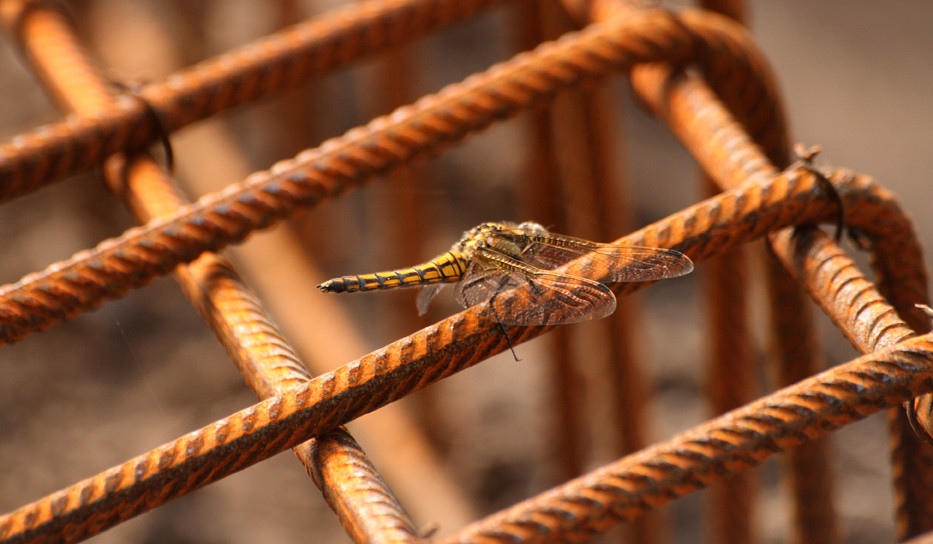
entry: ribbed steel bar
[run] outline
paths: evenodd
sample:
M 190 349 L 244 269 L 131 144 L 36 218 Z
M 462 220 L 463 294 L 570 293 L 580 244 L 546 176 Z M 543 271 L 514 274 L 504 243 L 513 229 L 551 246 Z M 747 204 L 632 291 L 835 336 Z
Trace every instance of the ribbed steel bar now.
M 888 348 L 914 335 L 914 331 L 902 320 L 893 306 L 888 302 L 875 285 L 860 272 L 857 265 L 831 238 L 812 226 L 804 226 L 772 233 L 769 237 L 777 255 L 787 270 L 791 271 L 812 297 L 857 350 L 866 354 Z
M 170 77 L 163 82 L 147 86 L 138 93 L 156 113 L 158 124 L 141 101 L 130 97 L 119 97 L 109 110 L 92 116 L 75 116 L 23 135 L 0 147 L 0 202 L 28 192 L 68 175 L 84 171 L 102 163 L 106 156 L 124 150 L 137 150 L 159 139 L 161 135 L 217 113 L 298 84 L 312 77 L 397 45 L 410 42 L 455 22 L 472 16 L 499 0 L 370 0 L 355 3 L 287 29 L 215 58 L 207 60 Z M 20 34 L 18 14 L 42 0 L 8 0 L 0 4 L 0 18 L 13 35 Z
M 189 265 L 177 267 L 175 275 L 186 294 L 215 332 L 253 390 L 261 399 L 279 394 L 291 386 L 307 382 L 311 377 L 295 352 L 266 313 L 258 299 L 227 261 L 218 255 L 208 252 Z M 295 446 L 295 452 L 317 483 L 355 541 L 411 542 L 422 541 L 405 512 L 355 441 L 344 430 L 336 430 L 317 439 Z M 53 95 L 57 96 L 66 108 L 82 114 L 92 114 L 107 107 L 113 101 L 108 85 L 96 71 L 65 16 L 54 5 L 43 3 L 19 15 L 22 45 Z M 170 213 L 185 203 L 170 181 L 149 156 L 139 155 L 128 162 L 123 156 L 111 157 L 105 170 L 108 183 L 127 199 L 137 217 L 144 221 Z M 323 487 L 339 481 L 339 487 L 333 490 Z M 46 538 L 54 540 L 58 535 L 48 534 Z
M 654 88 L 640 95 L 658 116 L 667 120 L 675 133 L 688 148 L 699 163 L 725 187 L 737 187 L 772 175 L 774 168 L 738 124 L 702 83 L 694 78 L 685 78 L 672 82 L 660 78 L 652 83 L 644 77 L 645 89 Z M 878 275 L 878 283 L 882 291 L 912 328 L 922 331 L 928 326 L 928 318 L 912 304 L 926 301 L 926 275 L 919 244 L 905 217 L 899 220 L 901 232 L 897 235 L 877 229 L 869 236 L 872 245 L 873 267 Z M 846 221 L 864 222 L 857 210 L 846 209 Z
M 311 371 L 318 374 L 329 372 L 339 363 L 352 360 L 367 352 L 361 333 L 365 331 L 353 325 L 344 302 L 337 297 L 322 296 L 315 286 L 328 278 L 307 253 L 307 247 L 290 228 L 280 228 L 263 234 L 261 242 L 230 248 L 239 269 L 251 278 L 252 285 Z M 396 403 L 382 408 L 353 423 L 354 437 L 368 445 L 368 453 L 391 486 L 394 493 L 416 520 L 429 520 L 441 527 L 459 528 L 477 517 L 462 488 L 456 483 L 422 429 L 417 426 L 408 407 Z M 249 171 L 247 160 L 233 141 L 233 135 L 219 126 L 203 132 L 191 145 L 199 149 L 207 160 L 178 162 L 178 173 L 187 180 L 192 192 L 203 194 L 222 186 L 225 179 L 243 179 Z M 328 319 L 308 319 L 317 315 L 326 315 Z M 428 488 L 423 482 L 432 482 Z
M 638 62 L 689 57 L 689 42 L 682 25 L 671 23 L 672 15 L 665 11 L 652 11 L 591 27 L 499 65 L 368 124 L 273 166 L 269 171 L 257 173 L 219 193 L 210 194 L 172 214 L 110 240 L 0 289 L 0 342 L 10 342 L 100 304 L 103 299 L 115 297 L 204 253 L 240 240 L 254 230 L 265 228 L 299 207 L 308 206 L 345 191 L 404 162 L 436 152 L 452 142 L 548 97 L 558 90 L 619 70 L 625 70 Z M 714 38 L 722 25 L 718 21 L 707 30 Z M 732 33 L 720 33 L 723 40 L 732 39 Z M 696 17 L 696 26 L 703 26 L 705 19 Z
M 749 402 L 759 395 L 756 356 L 750 329 L 748 252 L 746 248 L 735 248 L 711 260 L 702 278 L 708 327 L 706 386 L 708 399 L 714 414 L 720 414 Z M 756 112 L 767 112 L 757 117 L 764 120 L 752 133 L 759 138 L 763 132 L 780 135 L 786 131 L 778 96 L 773 90 L 763 57 L 755 47 L 707 48 L 700 46 L 697 65 L 707 79 L 715 81 L 719 87 L 735 87 L 738 80 L 746 93 L 738 96 L 756 95 L 757 101 L 746 100 L 732 107 L 744 118 L 755 117 Z M 754 525 L 756 473 L 734 474 L 710 489 L 708 532 L 712 541 L 724 543 L 754 542 Z M 609 17 L 623 17 L 644 8 L 637 1 L 602 1 L 603 7 L 591 6 L 589 14 L 592 20 L 604 20 Z M 713 195 L 723 189 L 704 173 L 701 177 L 702 191 Z M 725 6 L 729 18 L 735 20 L 740 11 L 734 6 Z M 641 65 L 633 70 L 633 82 L 636 74 L 647 67 Z M 709 2 L 702 2 L 703 7 L 709 9 Z
M 933 335 L 925 335 L 865 356 L 807 379 L 712 420 L 672 439 L 615 462 L 478 522 L 443 542 L 512 542 L 581 541 L 622 521 L 629 520 L 711 483 L 760 463 L 772 455 L 804 443 L 917 395 L 933 391 Z
M 474 364 L 506 348 L 506 342 L 496 323 L 486 317 L 484 304 L 444 320 L 347 365 L 233 415 L 68 488 L 0 517 L 0 537 L 25 541 L 44 541 L 39 535 L 54 534 L 69 542 L 80 539 L 91 531 L 96 532 L 223 477 L 310 438 L 332 430 L 350 420 Z M 721 194 L 620 239 L 619 243 L 679 248 L 698 261 L 787 225 L 827 220 L 834 214 L 835 201 L 809 172 L 803 169 L 776 177 L 773 182 Z M 879 213 L 858 215 L 882 217 L 889 206 L 879 206 L 878 190 L 868 179 L 848 174 L 834 181 L 849 208 L 875 207 Z M 508 327 L 509 335 L 515 345 L 545 332 L 544 327 Z M 620 296 L 645 285 L 628 283 L 614 286 Z M 583 258 L 567 271 L 581 266 L 599 275 L 597 266 Z M 898 374 L 901 386 L 917 388 L 923 385 Z M 884 383 L 890 388 L 896 383 L 894 376 Z M 896 222 L 897 216 L 881 223 L 889 225 Z M 789 427 L 787 432 L 792 436 L 797 430 Z
M 198 308 L 210 321 L 246 379 L 262 399 L 283 393 L 290 387 L 307 382 L 311 377 L 298 358 L 297 354 L 265 312 L 259 302 L 226 261 L 206 254 L 188 267 L 191 279 L 183 283 L 188 295 L 206 294 Z M 294 452 L 310 474 L 354 542 L 423 542 L 421 537 L 407 514 L 363 450 L 342 427 L 296 446 Z
M 759 396 L 757 359 L 751 334 L 750 303 L 750 271 L 747 248 L 735 248 L 709 261 L 703 280 L 709 342 L 706 359 L 706 386 L 708 401 L 714 414 L 721 414 L 747 403 Z M 721 544 L 753 542 L 754 512 L 756 492 L 756 473 L 735 474 L 711 488 L 710 540 Z
M 250 386 L 261 399 L 282 393 L 290 387 L 306 383 L 311 377 L 298 355 L 263 308 L 258 298 L 225 259 L 213 253 L 203 255 L 189 265 L 177 268 L 175 274 L 185 293 L 212 328 Z M 355 542 L 418 542 L 422 540 L 410 519 L 356 441 L 344 429 L 338 429 L 294 447 L 295 452 Z M 182 204 L 152 162 L 135 160 L 128 175 L 119 162 L 112 159 L 108 163 L 108 181 L 112 184 L 128 179 L 127 195 L 140 218 L 167 213 Z
M 567 158 L 568 146 L 562 146 L 559 135 L 571 140 L 581 137 L 581 122 L 567 122 L 568 103 L 574 100 L 576 92 L 571 92 L 550 103 L 548 107 L 532 110 L 530 117 L 530 148 L 528 155 L 532 162 L 516 189 L 521 203 L 518 213 L 560 231 L 569 232 L 568 204 L 562 199 L 554 198 L 554 195 L 567 195 L 563 187 L 566 183 L 561 167 L 562 159 L 569 164 L 590 164 L 579 157 Z M 545 371 L 547 392 L 546 397 L 553 400 L 547 404 L 548 415 L 543 419 L 549 423 L 546 428 L 548 453 L 554 480 L 561 481 L 581 472 L 585 464 L 586 428 L 585 416 L 586 404 L 584 377 L 577 365 L 572 343 L 574 331 L 562 327 L 549 336 Z M 553 2 L 533 0 L 520 2 L 518 33 L 521 49 L 529 49 L 566 29 L 557 30 L 560 7 Z
M 883 294 L 883 284 L 877 287 L 860 276 L 854 264 L 836 245 L 824 235 L 811 229 L 804 229 L 795 235 L 785 231 L 771 235 L 773 248 L 789 268 L 805 280 L 807 289 L 845 334 L 856 348 L 863 352 L 887 346 L 916 332 L 905 322 L 894 306 L 895 302 Z M 929 425 L 924 425 L 921 415 L 918 429 L 910 424 L 903 409 L 895 408 L 888 412 L 892 435 L 892 471 L 895 483 L 895 502 L 897 510 L 897 534 L 900 541 L 927 532 L 930 528 L 930 496 L 933 491 L 933 474 L 929 469 L 933 456 L 929 447 Z M 802 516 L 804 520 L 810 520 L 815 513 L 811 511 Z M 928 399 L 930 394 L 910 400 L 916 402 Z M 928 433 L 922 440 L 917 433 Z M 924 325 L 921 330 L 929 330 L 929 325 Z
M 902 319 L 886 297 L 870 281 L 863 277 L 856 264 L 826 235 L 810 226 L 793 230 L 786 229 L 770 236 L 772 245 L 788 270 L 793 272 L 813 297 L 859 351 L 866 353 L 891 346 L 915 334 L 914 330 Z M 902 470 L 903 474 L 895 474 L 898 479 L 911 481 L 914 485 L 897 487 L 896 501 L 899 510 L 898 533 L 901 539 L 925 532 L 928 522 L 925 516 L 927 505 L 921 502 L 929 489 L 933 488 L 927 468 L 929 459 L 924 451 L 928 451 L 906 427 L 902 410 L 896 409 L 892 411 L 896 431 L 901 425 L 903 432 L 895 434 L 895 471 Z M 921 452 L 910 454 L 897 449 L 908 449 Z
M 348 432 L 340 429 L 325 434 L 306 443 L 309 448 L 300 454 L 303 463 L 312 470 L 311 475 L 318 487 L 322 489 L 329 505 L 336 512 L 344 527 L 356 543 L 382 542 L 391 543 L 424 543 L 429 542 L 413 526 L 412 522 L 392 494 L 359 445 Z
M 767 63 L 754 47 L 736 48 L 711 48 L 700 64 L 705 78 L 689 73 L 680 76 L 702 92 L 684 90 L 678 79 L 672 77 L 672 66 L 638 66 L 632 73 L 633 85 L 644 101 L 664 106 L 654 110 L 673 125 L 676 133 L 684 125 L 695 128 L 697 139 L 715 140 L 719 143 L 739 143 L 736 147 L 717 146 L 716 159 L 705 163 L 707 168 L 727 169 L 737 166 L 733 179 L 720 177 L 718 181 L 734 186 L 774 172 L 772 163 L 786 164 L 787 140 L 783 114 Z M 818 361 L 811 321 L 800 290 L 777 265 L 769 261 L 767 265 L 770 293 L 777 296 L 773 314 L 773 329 L 778 336 L 774 344 L 779 376 L 783 385 L 794 383 L 818 371 Z M 826 443 L 819 441 L 798 447 L 787 454 L 794 497 L 797 542 L 832 542 L 836 538 L 834 509 L 830 500 L 833 486 Z M 698 117 L 696 111 L 724 112 L 707 85 L 714 85 L 720 97 L 727 99 L 734 114 L 743 119 L 752 138 L 765 147 L 769 160 L 748 140 L 720 140 L 719 124 L 710 122 L 710 116 Z M 748 535 L 735 530 L 739 520 L 747 520 L 748 516 L 735 510 L 749 503 L 731 490 L 723 492 L 720 504 L 737 505 L 720 509 L 728 518 L 719 518 L 720 534 L 743 541 Z M 623 15 L 622 10 L 638 9 L 632 3 L 615 0 L 605 0 L 585 7 L 577 6 L 578 16 L 598 20 Z M 666 110 L 675 100 L 692 105 L 691 116 L 670 116 Z M 727 353 L 747 351 L 729 337 Z M 727 6 L 729 14 L 740 15 L 734 6 Z
M 725 186 L 732 187 L 768 176 L 774 168 L 732 117 L 718 102 L 704 83 L 688 75 L 671 75 L 669 71 L 657 68 L 643 68 L 632 74 L 636 89 L 655 114 L 664 119 L 702 166 Z M 899 314 L 916 332 L 929 331 L 929 320 L 914 304 L 927 302 L 926 275 L 921 249 L 912 228 L 907 225 L 898 234 L 877 232 L 870 236 L 872 249 L 872 264 L 881 291 L 897 310 Z M 928 530 L 933 522 L 933 476 L 927 467 L 933 465 L 933 452 L 919 442 L 902 411 L 896 411 L 891 414 L 893 474 L 895 478 L 898 536 L 903 539 Z M 849 224 L 862 212 L 846 208 L 846 219 Z M 927 417 L 921 414 L 918 419 L 922 428 L 933 429 Z M 809 510 L 808 515 L 816 514 L 817 510 Z M 869 218 L 858 218 L 861 223 Z

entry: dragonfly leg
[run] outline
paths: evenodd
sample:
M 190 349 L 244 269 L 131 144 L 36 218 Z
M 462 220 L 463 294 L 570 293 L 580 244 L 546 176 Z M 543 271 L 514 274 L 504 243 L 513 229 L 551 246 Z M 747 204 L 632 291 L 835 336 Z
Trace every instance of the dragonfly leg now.
M 516 362 L 520 361 L 515 351 L 509 335 L 501 320 L 495 307 L 494 302 L 500 291 L 497 290 L 493 296 L 489 299 L 489 307 L 492 311 L 498 325 L 500 329 L 505 337 L 510 350 L 511 351 Z

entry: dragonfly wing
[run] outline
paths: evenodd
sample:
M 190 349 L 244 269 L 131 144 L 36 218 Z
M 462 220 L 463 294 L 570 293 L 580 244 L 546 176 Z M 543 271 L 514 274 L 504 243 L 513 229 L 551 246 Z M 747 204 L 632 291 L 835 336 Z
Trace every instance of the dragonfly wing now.
M 565 324 L 600 319 L 612 314 L 616 307 L 616 298 L 610 289 L 604 284 L 591 280 L 548 271 L 538 271 L 526 286 L 521 288 L 528 296 L 527 304 L 523 299 L 521 304 L 511 302 L 512 297 L 506 296 L 508 292 L 491 300 L 495 312 L 504 323 L 528 326 Z
M 691 273 L 694 268 L 693 262 L 683 254 L 675 250 L 649 247 L 631 246 L 619 246 L 608 244 L 599 244 L 599 249 L 593 253 L 594 263 L 603 263 L 610 272 L 604 281 L 613 282 L 630 282 L 653 281 L 678 277 Z
M 511 262 L 506 259 L 507 268 L 485 267 L 475 262 L 471 264 L 457 288 L 457 300 L 466 307 L 489 301 L 492 308 L 493 317 L 503 323 L 527 326 L 564 324 L 603 318 L 615 311 L 616 299 L 610 289 L 596 281 L 545 270 L 533 269 L 517 261 Z M 513 294 L 521 296 L 518 291 L 524 294 L 521 301 L 516 301 Z
M 511 274 L 501 269 L 486 267 L 475 260 L 470 262 L 462 278 L 456 287 L 456 299 L 463 307 L 469 307 L 489 300 L 500 293 L 519 286 Z
M 586 255 L 592 262 L 591 270 L 594 276 L 599 275 L 602 282 L 632 282 L 651 281 L 678 277 L 690 273 L 694 268 L 691 260 L 676 250 L 649 247 L 603 244 L 566 236 L 547 233 L 545 236 L 523 245 L 519 259 L 539 269 L 550 270 L 561 266 Z M 513 236 L 512 241 L 521 237 Z M 588 271 L 581 271 L 585 276 Z
M 445 283 L 436 283 L 424 286 L 419 292 L 416 298 L 416 306 L 418 310 L 419 316 L 426 314 L 430 303 L 435 297 L 446 285 Z

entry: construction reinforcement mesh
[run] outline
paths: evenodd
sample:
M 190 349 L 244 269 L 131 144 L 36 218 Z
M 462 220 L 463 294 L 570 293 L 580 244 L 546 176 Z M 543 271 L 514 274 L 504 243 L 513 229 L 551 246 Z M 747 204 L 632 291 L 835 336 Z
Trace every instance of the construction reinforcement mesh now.
M 702 2 L 694 7 L 622 0 L 412 0 L 208 2 L 0 0 L 6 44 L 0 54 L 0 244 L 0 463 L 0 542 L 283 542 L 840 542 L 925 541 L 933 525 L 933 340 L 922 239 L 933 227 L 924 211 L 930 195 L 919 185 L 898 185 L 899 200 L 880 174 L 918 177 L 933 155 L 923 101 L 929 54 L 900 42 L 932 9 L 889 13 L 890 6 L 809 7 L 809 3 Z M 444 252 L 469 228 L 488 221 L 528 221 L 577 238 L 542 238 L 528 229 L 474 242 L 450 270 L 465 276 L 419 317 L 413 288 L 341 296 L 314 288 L 328 278 L 416 265 Z M 892 126 L 856 138 L 851 123 L 820 116 L 835 107 L 851 117 L 861 96 Z M 804 131 L 827 139 L 796 146 L 782 92 L 808 112 Z M 371 276 L 371 285 L 425 279 L 422 269 L 399 276 Z M 874 153 L 903 169 L 861 172 Z M 808 75 L 808 85 L 788 85 L 777 64 Z M 826 39 L 849 24 L 859 39 Z M 869 47 L 872 30 L 891 48 Z M 589 249 L 563 260 L 573 243 Z

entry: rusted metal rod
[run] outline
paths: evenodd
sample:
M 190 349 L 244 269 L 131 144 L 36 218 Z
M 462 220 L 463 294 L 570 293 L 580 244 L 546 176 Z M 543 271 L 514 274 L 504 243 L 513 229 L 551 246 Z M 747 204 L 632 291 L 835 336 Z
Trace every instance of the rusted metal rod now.
M 623 243 L 678 248 L 699 261 L 771 232 L 773 248 L 861 350 L 877 350 L 846 365 L 809 378 L 657 446 L 642 451 L 475 524 L 448 540 L 580 539 L 755 464 L 774 453 L 801 444 L 866 415 L 933 390 L 933 335 L 904 339 L 930 327 L 912 303 L 929 302 L 919 246 L 908 221 L 890 194 L 866 177 L 842 170 L 820 173 L 807 164 L 778 174 L 774 165 L 783 165 L 787 139 L 774 92 L 752 53 L 741 72 L 751 77 L 755 105 L 742 109 L 740 84 L 717 86 L 718 98 L 697 76 L 678 77 L 669 67 L 639 68 L 632 73 L 647 102 L 667 120 L 712 176 L 731 190 L 619 240 Z M 212 320 L 260 325 L 268 321 L 250 293 L 238 286 L 227 263 L 196 256 L 239 240 L 299 207 L 312 205 L 406 161 L 423 156 L 578 82 L 648 62 L 696 63 L 707 75 L 734 67 L 716 56 L 717 47 L 745 47 L 741 32 L 706 14 L 643 10 L 595 26 L 509 62 L 253 176 L 237 186 L 182 207 L 170 215 L 0 289 L 0 339 L 8 343 L 140 285 L 182 263 L 209 264 L 197 277 L 216 275 L 218 297 L 202 310 Z M 244 372 L 254 389 L 272 398 L 0 518 L 0 538 L 30 540 L 81 539 L 322 433 L 333 432 L 343 423 L 504 350 L 505 339 L 479 305 L 308 383 L 287 343 L 269 359 L 244 347 L 248 340 L 231 331 L 224 343 L 235 359 L 252 368 Z M 94 74 L 95 91 L 74 94 L 73 108 L 93 114 L 78 102 L 99 93 L 115 113 L 58 126 L 65 136 L 42 140 L 26 154 L 0 155 L 0 176 L 15 195 L 133 143 L 152 140 L 158 122 L 133 118 L 140 101 L 109 97 Z M 794 237 L 785 227 L 828 221 L 840 210 L 844 206 L 850 227 L 861 229 L 874 244 L 873 263 L 880 279 L 877 290 L 855 270 L 836 244 L 805 226 Z M 911 513 L 899 519 L 901 536 L 918 533 L 927 504 L 924 483 L 904 484 L 915 467 L 918 481 L 928 477 L 915 444 L 906 443 L 897 463 L 900 508 Z M 185 93 L 169 86 L 161 83 L 175 112 L 143 92 L 169 130 L 188 116 L 209 115 L 233 104 L 208 97 L 210 85 L 193 86 L 188 100 L 208 98 L 206 110 L 176 101 Z M 335 436 L 330 444 L 339 449 L 344 469 L 311 472 L 333 494 L 346 480 L 339 472 L 360 462 L 347 436 Z M 364 521 L 351 520 L 364 510 L 353 508 L 343 515 L 353 536 L 365 541 Z M 538 336 L 547 328 L 509 328 L 514 344 Z M 15 18 L 24 43 L 37 22 L 24 16 Z M 270 321 L 258 339 L 276 347 L 280 338 Z M 68 126 L 103 130 L 82 140 Z M 406 519 L 401 538 L 419 539 Z M 640 287 L 627 284 L 612 287 L 621 295 Z M 274 72 L 267 81 L 270 91 L 284 76 Z M 140 206 L 150 201 L 139 192 L 129 192 Z M 593 270 L 586 258 L 568 267 Z M 221 74 L 218 85 L 230 84 L 237 77 Z M 67 155 L 88 149 L 88 160 Z M 733 118 L 718 99 L 738 110 Z M 255 99 L 253 88 L 236 100 Z M 29 155 L 41 147 L 53 155 Z M 652 95 L 650 78 L 661 84 Z
M 865 354 L 884 349 L 915 335 L 914 331 L 901 319 L 897 312 L 870 281 L 862 275 L 857 266 L 832 239 L 813 226 L 782 230 L 769 236 L 778 257 L 788 270 L 792 271 L 800 283 L 848 339 L 856 349 Z
M 371 0 L 353 4 L 291 27 L 215 58 L 207 60 L 138 91 L 146 104 L 131 96 L 115 97 L 109 110 L 90 116 L 76 116 L 20 136 L 10 143 L 0 146 L 0 202 L 31 191 L 65 176 L 87 170 L 101 163 L 108 155 L 125 150 L 138 150 L 167 133 L 196 121 L 308 80 L 312 77 L 379 52 L 385 48 L 410 42 L 455 22 L 468 18 L 493 5 L 500 0 Z M 43 2 L 35 0 L 9 0 L 0 4 L 0 18 L 9 35 L 18 36 L 28 31 L 21 26 L 30 23 L 19 16 Z M 155 110 L 158 123 L 154 121 L 145 104 Z
M 472 365 L 508 347 L 496 323 L 485 316 L 485 305 L 476 306 L 398 341 L 363 358 L 231 416 L 0 518 L 0 537 L 51 533 L 72 535 L 69 539 L 78 538 L 92 527 L 99 530 L 189 492 L 324 432 Z M 787 225 L 825 220 L 834 214 L 835 201 L 807 171 L 792 171 L 777 177 L 772 183 L 724 193 L 620 239 L 618 243 L 680 248 L 697 261 Z M 835 180 L 840 195 L 853 207 L 878 205 L 877 191 L 868 179 L 847 175 Z M 545 327 L 508 327 L 513 344 L 521 343 L 546 331 Z M 629 283 L 613 286 L 620 296 L 645 285 Z M 585 258 L 571 264 L 591 270 L 598 277 L 598 268 Z M 860 194 L 865 202 L 852 198 Z
M 531 542 L 556 540 L 581 541 L 622 521 L 629 520 L 718 480 L 756 465 L 772 455 L 814 439 L 840 427 L 917 395 L 933 391 L 933 335 L 925 335 L 865 356 L 807 379 L 712 420 L 663 443 L 648 448 L 473 524 L 444 542 Z
M 269 317 L 256 296 L 225 259 L 208 252 L 189 265 L 177 267 L 175 274 L 187 296 L 210 325 L 253 390 L 261 399 L 279 394 L 291 386 L 307 382 L 312 377 L 295 352 Z M 355 441 L 343 430 L 335 430 L 317 439 L 295 446 L 295 453 L 318 484 L 356 542 L 368 542 L 374 539 L 396 542 L 414 542 L 422 540 L 405 512 Z M 39 4 L 16 17 L 22 22 L 20 38 L 25 52 L 40 68 L 45 83 L 65 107 L 86 115 L 105 109 L 112 103 L 111 89 L 94 67 L 66 17 L 51 4 Z M 171 182 L 148 155 L 142 154 L 128 160 L 122 156 L 111 157 L 105 170 L 108 183 L 131 203 L 134 213 L 143 221 L 170 213 L 185 203 Z M 324 486 L 340 479 L 340 485 L 332 489 Z M 45 534 L 45 539 L 54 540 L 59 535 Z
M 725 187 L 734 187 L 746 183 L 757 183 L 775 170 L 770 161 L 758 149 L 747 134 L 700 79 L 656 67 L 642 68 L 633 73 L 633 80 L 643 99 L 659 117 L 666 120 L 673 131 L 684 143 L 701 165 Z M 872 263 L 879 281 L 879 289 L 913 330 L 923 332 L 930 330 L 929 320 L 914 304 L 927 303 L 926 274 L 919 243 L 909 221 L 902 211 L 892 208 L 891 212 L 898 217 L 896 231 L 887 231 L 879 223 L 871 236 Z M 918 442 L 904 413 L 897 411 L 891 416 L 893 458 L 897 504 L 898 533 L 900 538 L 907 538 L 930 529 L 933 518 L 933 485 L 928 484 L 933 478 L 921 476 L 933 462 L 933 451 Z M 873 212 L 846 207 L 845 214 L 850 226 L 852 221 L 863 223 L 883 221 L 879 218 L 871 219 Z M 928 435 L 933 427 L 925 413 L 918 411 L 918 422 Z M 810 517 L 817 510 L 810 509 L 803 513 Z M 817 528 L 828 525 L 817 523 L 811 525 Z M 884 198 L 893 203 L 894 199 L 889 195 Z
M 347 190 L 403 162 L 438 151 L 451 142 L 548 97 L 558 89 L 642 62 L 659 59 L 659 51 L 646 43 L 640 34 L 656 26 L 674 33 L 679 27 L 671 27 L 668 12 L 647 12 L 643 16 L 589 28 L 569 38 L 539 47 L 532 54 L 522 55 L 384 117 L 273 166 L 269 171 L 256 173 L 220 193 L 208 195 L 166 217 L 157 219 L 144 227 L 129 230 L 119 238 L 102 242 L 99 246 L 0 289 L 0 341 L 11 342 L 99 304 L 191 260 L 204 251 L 217 250 L 279 220 L 298 207 L 309 206 Z M 680 56 L 690 52 L 683 44 L 673 48 Z M 667 44 L 676 44 L 676 34 L 662 40 Z M 554 67 L 543 72 L 541 66 Z

